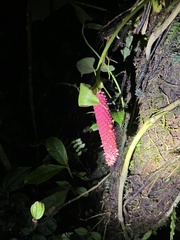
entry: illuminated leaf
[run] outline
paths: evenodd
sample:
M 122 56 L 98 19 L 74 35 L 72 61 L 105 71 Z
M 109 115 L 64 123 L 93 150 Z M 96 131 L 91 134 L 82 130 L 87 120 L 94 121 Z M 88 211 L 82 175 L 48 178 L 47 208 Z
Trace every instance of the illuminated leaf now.
M 81 83 L 80 86 L 80 91 L 78 101 L 78 105 L 81 107 L 87 107 L 92 106 L 99 103 L 99 101 L 97 97 L 93 94 L 92 90 L 88 88 L 85 84 Z
M 45 205 L 41 202 L 36 201 L 31 207 L 30 210 L 31 214 L 33 218 L 33 219 L 37 220 L 41 218 L 44 214 L 45 210 Z
M 78 70 L 81 74 L 82 77 L 83 75 L 84 74 L 89 74 L 93 72 L 95 72 L 95 70 L 93 66 L 95 61 L 95 59 L 91 57 L 87 57 L 85 58 L 84 58 L 77 62 L 76 66 Z
M 119 111 L 113 112 L 112 113 L 112 117 L 114 120 L 115 121 L 122 127 L 123 121 L 124 123 L 125 114 L 124 110 Z

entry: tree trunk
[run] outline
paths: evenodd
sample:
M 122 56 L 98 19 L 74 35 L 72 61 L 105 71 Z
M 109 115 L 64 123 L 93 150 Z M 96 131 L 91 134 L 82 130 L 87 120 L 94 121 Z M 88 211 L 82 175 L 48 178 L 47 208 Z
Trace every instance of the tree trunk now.
M 167 23 L 167 19 L 172 16 L 174 11 L 180 12 L 180 4 L 176 4 L 170 11 L 163 10 L 159 13 L 154 13 L 152 9 L 150 13 L 147 17 L 148 25 L 146 31 L 147 41 L 152 38 L 152 33 L 156 33 L 165 22 L 165 28 L 161 30 L 156 40 L 152 45 L 148 55 L 148 45 L 133 52 L 133 61 L 134 73 L 128 79 L 126 85 L 126 94 L 125 98 L 128 104 L 125 122 L 121 129 L 118 125 L 116 128 L 117 141 L 119 146 L 120 152 L 117 163 L 110 171 L 110 177 L 98 188 L 98 196 L 101 200 L 101 210 L 104 215 L 103 229 L 104 239 L 133 239 L 141 237 L 145 234 L 149 235 L 155 230 L 162 226 L 171 214 L 174 207 L 176 207 L 180 199 L 180 180 L 179 176 L 180 168 L 180 73 L 180 56 L 178 52 L 180 45 L 180 26 L 179 21 L 180 17 L 178 14 Z M 103 167 L 98 167 L 93 176 L 103 175 L 99 172 Z M 137 37 L 142 36 L 142 32 L 136 32 L 137 28 L 133 31 Z M 102 162 L 103 154 L 99 156 L 98 162 Z M 104 172 L 104 175 L 108 172 L 107 168 Z M 130 76 L 127 69 L 126 75 Z M 133 75 L 136 76 L 133 81 Z

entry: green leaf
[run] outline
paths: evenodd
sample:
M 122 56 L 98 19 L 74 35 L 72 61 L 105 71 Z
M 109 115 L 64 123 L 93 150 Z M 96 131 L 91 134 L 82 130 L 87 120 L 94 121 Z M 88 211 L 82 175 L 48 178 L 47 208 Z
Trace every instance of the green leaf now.
M 31 206 L 30 210 L 31 214 L 33 218 L 33 219 L 38 220 L 44 215 L 45 207 L 45 205 L 41 202 L 37 201 Z
M 51 215 L 51 214 L 55 209 L 61 207 L 59 206 L 63 205 L 67 196 L 68 190 L 64 190 L 56 192 L 55 193 L 43 199 L 42 201 L 45 205 L 46 206 L 46 210 L 45 215 L 47 216 Z
M 84 58 L 77 62 L 76 66 L 78 70 L 81 74 L 81 78 L 83 75 L 84 74 L 89 74 L 93 72 L 95 72 L 95 70 L 93 66 L 95 61 L 95 59 L 91 57 L 87 57 L 85 58 Z
M 29 167 L 19 167 L 15 169 L 11 169 L 4 178 L 3 181 L 2 185 L 4 190 L 9 192 L 18 190 L 24 186 L 24 180 L 26 176 L 30 171 L 31 168 Z
M 112 112 L 112 117 L 114 120 L 115 121 L 122 127 L 122 125 L 124 121 L 125 115 L 125 111 L 123 110 L 120 111 Z
M 130 55 L 131 51 L 129 48 L 125 47 L 125 48 L 121 50 L 121 52 L 123 56 L 124 62 L 126 58 Z
M 65 146 L 64 145 L 62 142 L 62 141 L 55 137 L 51 137 L 46 140 L 46 147 L 48 152 L 52 158 L 53 158 L 59 163 L 63 165 L 67 166 L 68 162 L 68 158 Z
M 99 103 L 99 102 L 98 98 L 94 94 L 91 89 L 88 88 L 85 84 L 81 83 L 80 86 L 80 91 L 78 99 L 78 105 L 81 107 L 87 107 L 92 106 Z
M 92 21 L 93 20 L 90 16 L 90 15 L 85 12 L 82 8 L 77 5 L 73 3 L 72 6 L 74 7 L 76 15 L 81 24 L 84 25 L 86 21 Z
M 87 197 L 88 195 L 89 194 L 85 192 L 87 192 L 87 189 L 83 187 L 79 187 L 75 189 L 76 194 L 79 195 L 84 194 L 83 197 Z
M 98 30 L 99 31 L 103 26 L 99 24 L 93 23 L 88 23 L 84 26 L 89 29 Z
M 111 72 L 115 70 L 115 67 L 112 65 L 106 65 L 105 67 L 104 63 L 101 68 L 102 73 L 103 72 L 107 72 L 111 71 Z
M 91 232 L 90 235 L 92 239 L 93 240 L 101 240 L 101 236 L 100 233 L 96 232 Z
M 149 231 L 145 233 L 143 237 L 142 236 L 141 240 L 145 240 L 149 239 L 150 235 L 151 237 L 152 231 L 153 230 L 149 230 Z
M 65 181 L 56 181 L 57 185 L 59 186 L 61 190 L 70 190 L 71 188 L 71 186 L 69 182 Z
M 75 175 L 79 178 L 85 181 L 88 181 L 90 179 L 87 177 L 87 173 L 85 172 L 80 172 L 73 174 Z
M 44 182 L 48 180 L 57 174 L 66 167 L 64 166 L 49 164 L 47 165 L 42 165 L 30 173 L 25 179 L 25 183 L 28 184 L 39 184 Z
M 50 219 L 43 224 L 38 226 L 38 232 L 48 237 L 48 240 L 60 240 L 60 238 L 56 238 L 55 236 L 53 237 L 49 237 L 50 235 L 54 235 L 55 231 L 57 228 L 57 220 L 56 222 L 55 218 L 52 218 Z
M 82 227 L 79 228 L 75 229 L 74 228 L 75 233 L 80 236 L 84 236 L 87 235 L 88 231 L 88 230 Z

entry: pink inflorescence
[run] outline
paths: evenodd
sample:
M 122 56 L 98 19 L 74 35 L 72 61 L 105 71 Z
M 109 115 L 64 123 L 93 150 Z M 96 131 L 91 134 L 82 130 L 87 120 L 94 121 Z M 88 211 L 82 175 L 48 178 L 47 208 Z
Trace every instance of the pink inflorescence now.
M 113 166 L 116 161 L 118 153 L 115 134 L 113 126 L 112 119 L 105 94 L 101 90 L 101 92 L 96 94 L 99 100 L 99 104 L 95 105 L 94 104 L 94 109 L 96 120 L 98 127 L 99 132 L 104 152 L 105 159 L 108 166 Z

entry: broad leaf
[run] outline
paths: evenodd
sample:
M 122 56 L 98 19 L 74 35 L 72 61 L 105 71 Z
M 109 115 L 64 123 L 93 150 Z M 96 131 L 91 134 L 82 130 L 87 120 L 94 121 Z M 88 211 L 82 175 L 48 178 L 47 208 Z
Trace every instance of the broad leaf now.
M 112 65 L 105 65 L 103 64 L 101 68 L 101 71 L 104 72 L 109 72 L 110 71 L 111 72 L 115 70 L 115 67 Z
M 101 240 L 101 237 L 100 233 L 96 232 L 90 232 L 91 239 L 94 240 Z
M 78 228 L 73 230 L 75 231 L 77 235 L 82 236 L 83 236 L 87 235 L 88 231 L 88 230 L 82 227 Z
M 123 110 L 120 111 L 112 112 L 112 117 L 114 120 L 115 121 L 122 127 L 122 125 L 124 121 L 125 115 L 125 111 Z
M 95 70 L 93 66 L 95 61 L 95 59 L 91 57 L 87 57 L 85 58 L 84 58 L 77 62 L 76 66 L 78 70 L 81 74 L 81 78 L 83 75 L 84 74 L 89 74 L 93 72 L 95 72 Z
M 86 13 L 83 9 L 76 4 L 73 3 L 72 6 L 74 7 L 76 15 L 81 24 L 84 25 L 86 21 L 92 21 L 93 20 L 90 16 L 90 15 Z
M 46 146 L 47 150 L 51 157 L 52 157 L 59 163 L 63 165 L 66 165 L 67 167 L 68 162 L 68 158 L 66 150 L 64 144 L 63 145 L 62 141 L 55 137 L 51 137 L 46 140 Z
M 25 176 L 29 173 L 31 168 L 29 167 L 17 167 L 19 168 L 12 169 L 8 172 L 6 176 L 4 177 L 2 185 L 4 190 L 9 192 L 14 191 L 20 189 L 24 186 L 24 182 Z
M 94 94 L 91 89 L 88 88 L 85 84 L 81 83 L 80 86 L 80 91 L 78 99 L 78 105 L 81 107 L 87 107 L 92 106 L 99 103 L 99 100 L 98 99 Z
M 51 214 L 54 210 L 58 208 L 62 205 L 63 205 L 67 196 L 68 190 L 63 190 L 61 191 L 55 192 L 55 193 L 41 200 L 45 205 L 46 206 L 46 210 L 45 215 L 47 216 L 51 215 Z
M 27 184 L 39 184 L 44 182 L 48 180 L 57 174 L 62 170 L 66 167 L 65 166 L 49 164 L 47 165 L 43 165 L 39 167 L 33 171 L 26 177 L 25 182 Z

